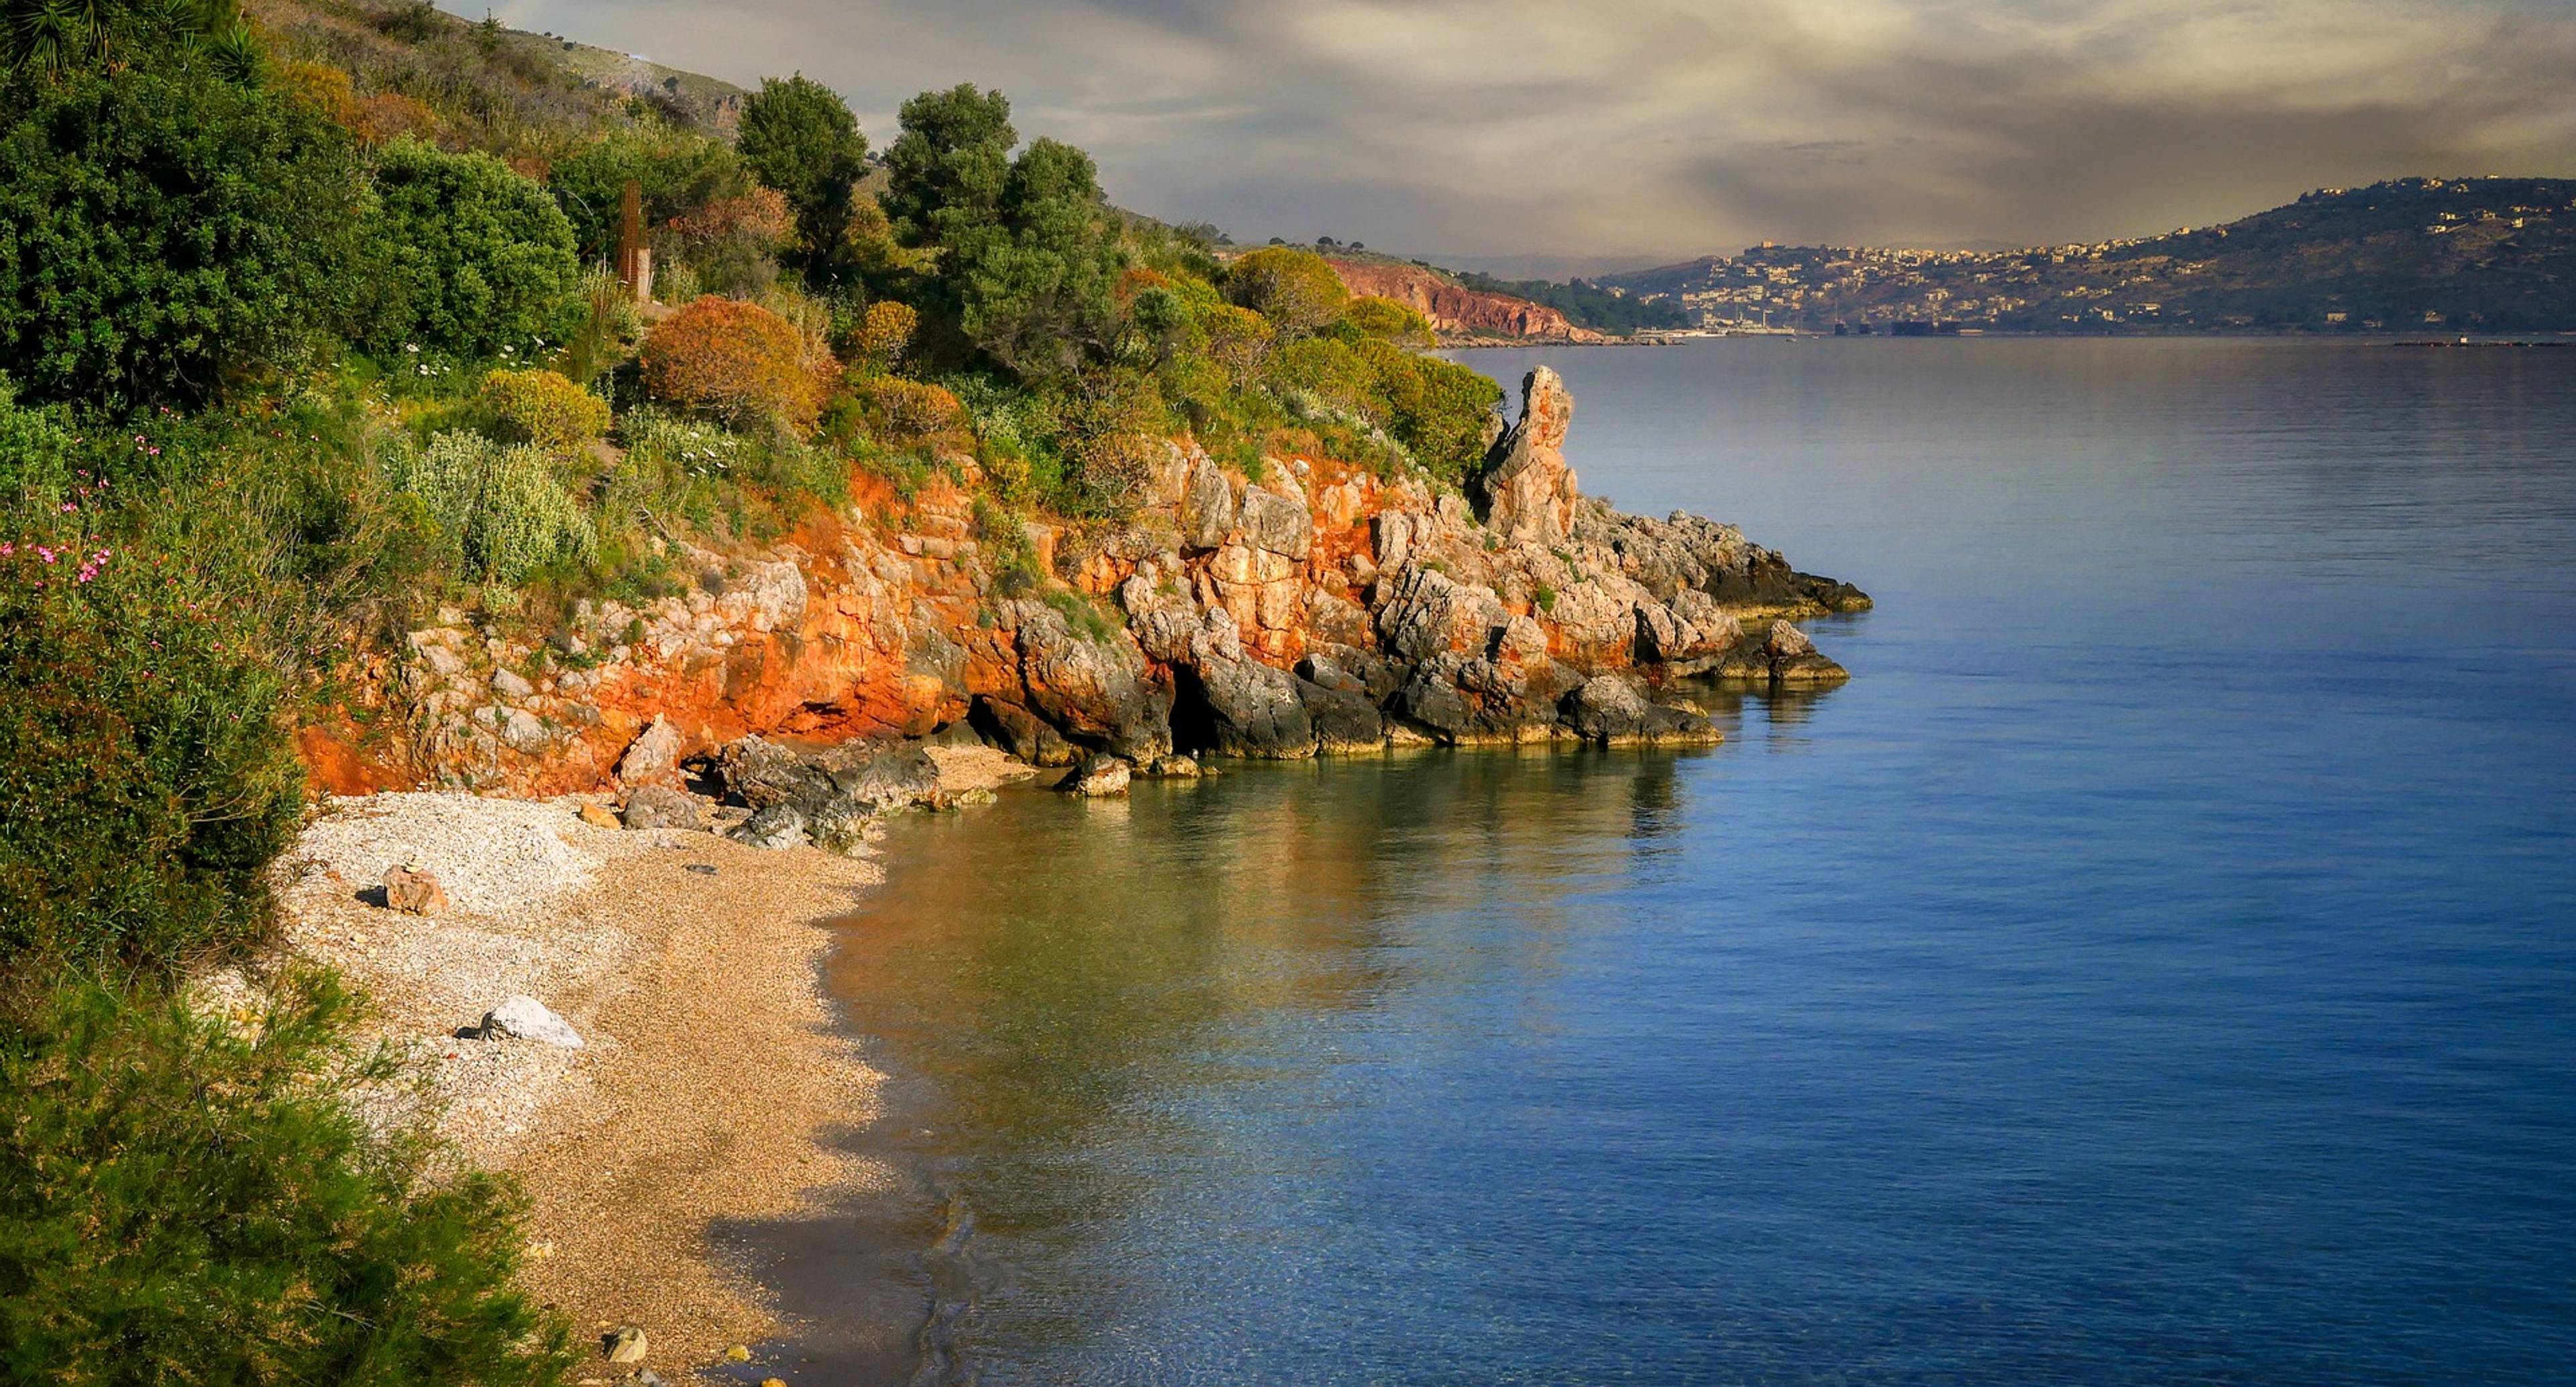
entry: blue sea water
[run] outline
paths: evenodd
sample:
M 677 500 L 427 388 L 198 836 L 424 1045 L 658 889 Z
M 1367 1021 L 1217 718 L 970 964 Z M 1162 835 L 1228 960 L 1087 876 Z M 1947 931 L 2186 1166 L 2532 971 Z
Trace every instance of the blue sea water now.
M 904 821 L 887 841 L 890 885 L 842 930 L 831 983 L 889 1082 L 887 1117 L 855 1140 L 896 1174 L 897 1190 L 794 1229 L 744 1230 L 756 1265 L 815 1326 L 789 1379 L 1053 1383 L 2547 1383 L 2576 1379 L 2576 351 L 2429 350 L 2307 341 L 1717 341 L 1678 348 L 1464 354 L 1501 380 L 1548 361 L 1578 400 L 1570 452 L 1586 487 L 1635 510 L 1696 509 L 1874 594 L 1876 611 L 1814 627 L 1854 680 L 1817 698 L 1711 700 L 1730 740 L 1702 753 L 1482 751 L 1266 767 L 1090 806 L 1019 794 L 984 812 Z

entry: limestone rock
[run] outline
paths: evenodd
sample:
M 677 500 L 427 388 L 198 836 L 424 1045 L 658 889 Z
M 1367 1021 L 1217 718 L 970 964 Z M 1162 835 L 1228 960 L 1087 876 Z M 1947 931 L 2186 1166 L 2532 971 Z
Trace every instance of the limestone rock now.
M 593 803 L 581 805 L 578 815 L 582 822 L 594 827 L 614 829 L 622 826 L 617 813 L 602 805 Z
M 1776 661 L 1815 653 L 1815 648 L 1810 638 L 1787 620 L 1773 622 L 1766 639 L 1765 647 L 1768 654 Z
M 1236 505 L 1232 488 L 1223 471 L 1202 454 L 1192 463 L 1181 505 L 1181 529 L 1184 546 L 1194 550 L 1212 550 L 1223 544 L 1236 523 Z
M 1155 778 L 1187 779 L 1198 778 L 1203 774 L 1202 768 L 1195 757 L 1176 753 L 1157 758 L 1145 773 Z
M 602 1353 L 611 1364 L 626 1364 L 639 1363 L 645 1358 L 648 1346 L 645 1332 L 639 1327 L 627 1324 L 603 1336 L 601 1342 Z
M 1051 725 L 1017 702 L 979 695 L 970 709 L 970 723 L 1016 758 L 1035 766 L 1067 766 L 1077 758 L 1073 746 Z
M 1301 679 L 1296 686 L 1311 726 L 1317 751 L 1340 754 L 1379 750 L 1385 742 L 1385 724 L 1375 702 L 1362 691 Z
M 1487 523 L 1508 542 L 1560 543 L 1573 533 L 1577 482 L 1562 453 L 1573 410 L 1573 400 L 1554 370 L 1540 365 L 1529 372 L 1522 385 L 1523 408 L 1519 421 L 1496 443 L 1476 486 L 1484 501 Z
M 1102 753 L 1092 753 L 1082 758 L 1055 787 L 1064 793 L 1089 797 L 1119 796 L 1128 793 L 1132 773 L 1129 763 L 1118 757 Z
M 621 811 L 621 820 L 626 828 L 636 830 L 667 828 L 680 829 L 696 829 L 702 826 L 702 804 L 697 798 L 670 786 L 647 784 L 630 792 Z
M 412 915 L 431 916 L 443 913 L 449 906 L 448 898 L 436 876 L 425 866 L 415 862 L 408 865 L 391 868 L 386 872 L 384 881 L 385 901 L 388 908 Z
M 570 1024 L 535 998 L 523 994 L 510 996 L 484 1015 L 476 1031 L 481 1039 L 523 1039 L 567 1049 L 582 1049 L 585 1041 Z
M 811 840 L 807 831 L 808 821 L 803 812 L 789 804 L 779 803 L 755 810 L 751 816 L 728 833 L 727 837 L 746 845 L 769 850 L 785 850 L 808 845 Z
M 1228 754 L 1269 759 L 1295 759 L 1311 755 L 1315 748 L 1314 730 L 1294 674 L 1245 657 L 1204 661 L 1197 671 L 1198 686 L 1211 721 L 1207 732 L 1212 748 Z
M 684 743 L 680 732 L 664 717 L 657 715 L 626 749 L 616 768 L 617 780 L 629 787 L 652 784 L 677 785 L 683 780 L 677 763 Z
M 1307 506 L 1289 498 L 1255 487 L 1247 489 L 1241 499 L 1238 525 L 1249 543 L 1263 551 L 1302 562 L 1310 553 L 1313 535 L 1313 517 Z
M 1071 738 L 1096 738 L 1121 756 L 1147 759 L 1171 750 L 1171 693 L 1149 676 L 1137 644 L 1122 632 L 1107 640 L 1093 640 L 1076 633 L 1064 615 L 1041 601 L 1023 600 L 1015 604 L 1018 620 L 1015 638 L 1027 706 Z

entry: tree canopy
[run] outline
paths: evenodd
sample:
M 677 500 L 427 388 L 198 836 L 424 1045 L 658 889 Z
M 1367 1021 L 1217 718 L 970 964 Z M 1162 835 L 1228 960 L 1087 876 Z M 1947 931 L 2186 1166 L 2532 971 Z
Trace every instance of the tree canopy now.
M 828 87 L 798 74 L 786 79 L 769 78 L 744 103 L 737 143 L 739 153 L 761 183 L 785 195 L 796 214 L 799 231 L 810 263 L 820 264 L 840 242 L 851 204 L 853 187 L 865 172 L 866 141 L 846 103 Z

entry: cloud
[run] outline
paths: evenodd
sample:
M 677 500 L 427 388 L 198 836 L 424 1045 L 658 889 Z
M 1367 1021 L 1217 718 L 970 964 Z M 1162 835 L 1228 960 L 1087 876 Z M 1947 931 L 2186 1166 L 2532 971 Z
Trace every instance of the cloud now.
M 511 0 L 502 17 L 740 81 L 799 69 L 842 90 L 877 140 L 892 135 L 894 107 L 913 91 L 969 79 L 1010 93 L 1024 133 L 1049 133 L 1090 147 L 1120 201 L 1165 218 L 1214 221 L 1244 238 L 1333 236 L 1462 255 L 1683 255 L 1730 249 L 1752 240 L 1929 243 L 2087 239 L 2219 220 L 2278 203 L 2307 188 L 2415 173 L 2576 173 L 2576 15 L 2560 0 L 1598 0 L 1053 0 L 735 0 L 722 8 L 673 0 Z

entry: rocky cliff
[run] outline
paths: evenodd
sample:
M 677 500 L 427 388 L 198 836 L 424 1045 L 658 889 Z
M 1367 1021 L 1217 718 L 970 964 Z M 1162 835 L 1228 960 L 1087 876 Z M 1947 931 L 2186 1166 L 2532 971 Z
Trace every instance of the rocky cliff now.
M 1444 343 L 1456 345 L 1504 342 L 1540 342 L 1598 344 L 1613 340 L 1600 333 L 1571 324 L 1559 310 L 1508 295 L 1466 288 L 1431 270 L 1400 262 L 1335 259 L 1329 261 L 1352 294 L 1384 297 L 1403 302 L 1423 314 Z
M 1220 465 L 1185 441 L 1171 443 L 1140 509 L 1122 524 L 1078 530 L 1035 523 L 998 535 L 973 500 L 971 462 L 906 500 L 882 489 L 758 553 L 679 550 L 697 577 L 690 593 L 642 605 L 584 601 L 547 634 L 480 627 L 453 610 L 374 660 L 349 727 L 305 737 L 319 779 L 341 792 L 420 783 L 539 794 L 674 781 L 685 762 L 797 801 L 900 802 L 917 768 L 862 752 L 887 738 L 974 734 L 1039 765 L 1104 754 L 1148 772 L 1176 752 L 1279 758 L 1371 751 L 1402 742 L 1710 739 L 1715 733 L 1684 691 L 1688 677 L 1807 682 L 1844 677 L 1789 620 L 1868 605 L 1851 586 L 1801 573 L 1733 528 L 1679 513 L 1661 520 L 1623 514 L 1580 494 L 1562 452 L 1574 405 L 1555 373 L 1540 367 L 1525 382 L 1520 423 L 1500 435 L 1470 496 L 1313 457 L 1268 457 L 1253 476 Z M 788 772 L 774 764 L 779 745 L 850 748 Z M 1034 552 L 1048 578 L 1040 588 L 1004 557 Z

